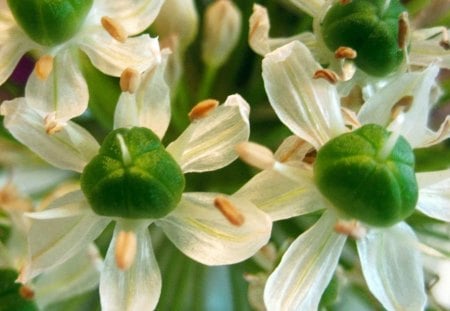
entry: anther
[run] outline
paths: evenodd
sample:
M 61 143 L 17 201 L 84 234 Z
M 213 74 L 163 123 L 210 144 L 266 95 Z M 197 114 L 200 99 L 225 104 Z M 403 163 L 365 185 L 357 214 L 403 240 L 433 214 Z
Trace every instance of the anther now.
M 439 43 L 441 47 L 445 49 L 445 50 L 449 50 L 450 48 L 450 42 L 447 28 L 444 27 L 442 30 L 442 37 L 440 43 Z
M 45 55 L 41 57 L 40 57 L 36 63 L 35 66 L 35 71 L 38 78 L 42 80 L 46 80 L 51 73 L 53 69 L 53 63 L 54 59 L 53 56 L 49 55 Z
M 325 69 L 320 69 L 315 72 L 313 76 L 313 79 L 324 79 L 328 81 L 328 82 L 332 84 L 336 84 L 340 79 L 338 75 L 338 74 L 331 70 Z
M 347 221 L 345 220 L 340 220 L 335 224 L 334 228 L 335 232 L 346 235 L 355 239 L 359 239 L 363 238 L 366 234 L 367 232 L 365 228 L 358 221 L 354 220 Z
M 121 230 L 118 235 L 115 246 L 115 256 L 116 264 L 119 269 L 124 271 L 128 269 L 133 263 L 135 259 L 137 248 L 137 243 L 136 234 L 131 231 L 125 231 Z
M 123 92 L 127 92 L 132 94 L 135 93 L 140 83 L 140 75 L 138 71 L 132 68 L 126 68 L 122 73 L 120 77 L 120 87 L 122 91 Z
M 190 120 L 192 121 L 203 118 L 213 111 L 214 109 L 218 107 L 219 103 L 217 100 L 211 99 L 206 99 L 196 104 L 191 110 L 188 114 Z
M 408 95 L 403 97 L 391 108 L 391 120 L 393 120 L 397 118 L 400 113 L 407 112 L 410 108 L 413 102 L 413 96 Z
M 403 50 L 405 49 L 408 43 L 408 41 L 410 33 L 410 28 L 408 15 L 409 14 L 405 11 L 400 14 L 398 21 L 398 26 L 399 30 L 398 35 L 398 47 Z
M 227 219 L 232 225 L 236 226 L 240 226 L 244 223 L 245 219 L 243 215 L 236 208 L 227 198 L 221 196 L 214 198 L 214 205 Z
M 122 43 L 126 40 L 128 36 L 124 28 L 117 22 L 113 19 L 109 17 L 105 16 L 104 15 L 101 19 L 101 23 L 103 27 L 113 38 Z
M 34 298 L 35 294 L 33 290 L 29 287 L 25 285 L 21 285 L 19 289 L 19 293 L 21 297 L 27 300 L 30 300 Z
M 355 59 L 357 56 L 357 51 L 349 47 L 342 46 L 335 50 L 335 57 L 338 59 Z
M 56 113 L 54 112 L 50 113 L 44 118 L 44 127 L 45 131 L 48 135 L 52 135 L 62 130 L 63 126 L 64 125 L 56 121 Z
M 249 142 L 243 142 L 236 145 L 235 149 L 241 159 L 242 160 L 250 165 L 263 170 L 265 169 L 269 169 L 273 167 L 275 163 L 275 159 L 274 155 L 271 150 L 264 146 L 255 143 Z

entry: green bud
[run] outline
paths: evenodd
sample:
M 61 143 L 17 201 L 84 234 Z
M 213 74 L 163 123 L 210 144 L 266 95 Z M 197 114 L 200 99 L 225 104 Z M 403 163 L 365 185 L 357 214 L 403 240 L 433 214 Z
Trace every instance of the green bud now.
M 7 0 L 9 6 L 16 21 L 32 40 L 42 45 L 49 46 L 53 46 L 68 40 L 74 36 L 83 23 L 92 6 L 93 0 Z
M 326 14 L 321 25 L 321 30 L 324 41 L 328 48 L 333 51 L 342 46 L 353 48 L 357 53 L 355 63 L 360 69 L 373 76 L 384 76 L 394 71 L 399 67 L 403 60 L 403 52 L 398 45 L 398 35 L 399 31 L 398 22 L 400 14 L 407 10 L 400 4 L 399 0 L 354 0 L 347 4 L 342 4 L 336 1 Z M 385 8 L 385 3 L 389 4 Z
M 135 127 L 131 129 L 116 129 L 106 137 L 97 156 L 86 166 L 81 176 L 81 187 L 92 208 L 97 214 L 107 216 L 115 216 L 125 218 L 160 218 L 166 215 L 174 209 L 180 200 L 185 184 L 185 179 L 180 167 L 166 150 L 156 135 L 149 129 Z
M 352 132 L 341 135 L 327 142 L 318 152 L 314 168 L 315 181 L 322 194 L 339 210 L 348 217 L 360 220 L 368 224 L 381 227 L 392 225 L 401 221 L 413 213 L 418 197 L 418 188 L 415 176 L 414 165 L 414 154 L 409 144 L 403 137 L 399 137 L 389 155 L 384 157 L 380 156 L 382 150 L 389 136 L 388 132 L 381 126 L 370 124 L 362 127 Z
M 0 269 L 0 311 L 9 311 L 13 310 L 28 311 L 37 311 L 38 309 L 33 301 L 22 296 L 20 290 L 22 285 L 16 282 L 18 275 L 14 270 L 6 269 Z

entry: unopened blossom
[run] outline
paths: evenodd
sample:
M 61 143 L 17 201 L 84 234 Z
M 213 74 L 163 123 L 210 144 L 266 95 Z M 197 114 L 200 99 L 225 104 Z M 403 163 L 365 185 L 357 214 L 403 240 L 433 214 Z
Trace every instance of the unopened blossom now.
M 341 112 L 338 93 L 335 86 L 324 80 L 313 79 L 314 73 L 322 69 L 305 46 L 298 42 L 292 42 L 266 55 L 263 62 L 263 78 L 270 103 L 280 119 L 295 135 L 285 141 L 274 156 L 264 152 L 266 161 L 252 161 L 256 163 L 267 163 L 265 169 L 235 194 L 247 198 L 272 216 L 273 220 L 285 219 L 320 210 L 324 211 L 318 222 L 296 239 L 287 250 L 278 266 L 269 277 L 265 288 L 264 299 L 268 310 L 317 310 L 320 299 L 331 279 L 348 235 L 355 238 L 364 276 L 369 289 L 387 310 L 422 310 L 426 302 L 423 273 L 417 239 L 412 229 L 403 221 L 388 225 L 374 226 L 348 217 L 333 203 L 335 198 L 325 196 L 319 188 L 315 173 L 317 168 L 310 164 L 314 162 L 314 149 L 320 157 L 321 150 L 327 143 L 351 132 L 346 125 L 357 129 L 360 125 L 374 124 L 392 130 L 395 139 L 400 135 L 414 147 L 437 143 L 449 136 L 448 119 L 436 133 L 427 128 L 427 118 L 430 107 L 430 93 L 439 68 L 434 65 L 424 71 L 403 74 L 399 79 L 372 96 L 364 105 L 358 116 L 348 111 Z M 449 170 L 424 174 L 417 173 L 418 192 L 417 209 L 427 215 L 445 221 L 450 221 L 450 215 L 445 207 L 449 205 Z M 398 112 L 396 104 L 405 97 L 410 99 L 409 104 Z M 359 192 L 367 190 L 365 180 L 361 180 Z M 347 145 L 348 152 L 360 152 Z
M 32 220 L 30 235 L 30 262 L 21 275 L 22 279 L 27 280 L 70 258 L 98 236 L 110 222 L 116 222 L 114 234 L 106 256 L 100 279 L 100 296 L 103 310 L 151 310 L 157 306 L 161 289 L 161 276 L 152 247 L 148 227 L 155 223 L 181 251 L 198 262 L 209 265 L 219 265 L 235 263 L 248 258 L 268 241 L 271 229 L 271 219 L 245 199 L 217 193 L 184 192 L 184 173 L 209 171 L 221 168 L 233 161 L 237 156 L 233 146 L 247 140 L 249 134 L 248 105 L 240 95 L 229 96 L 223 105 L 195 113 L 196 117 L 184 132 L 165 149 L 159 140 L 165 134 L 170 118 L 170 97 L 163 77 L 164 65 L 143 75 L 139 88 L 135 88 L 134 76 L 127 74 L 121 84 L 124 88 L 116 109 L 113 132 L 108 135 L 101 147 L 87 131 L 70 121 L 51 137 L 46 134 L 37 114 L 22 98 L 2 104 L 2 113 L 5 117 L 5 126 L 20 141 L 50 163 L 61 168 L 81 172 L 81 189 L 72 192 L 53 202 L 48 210 L 28 215 Z M 146 203 L 147 199 L 152 201 L 151 207 Z
M 140 72 L 147 70 L 160 61 L 160 53 L 158 41 L 147 34 L 133 37 L 146 29 L 156 17 L 163 2 L 162 0 L 111 1 L 95 0 L 86 0 L 73 3 L 67 0 L 56 3 L 38 0 L 26 3 L 21 1 L 2 0 L 0 19 L 0 83 L 2 84 L 11 74 L 21 58 L 26 53 L 31 52 L 37 59 L 34 70 L 27 83 L 27 95 L 44 100 L 34 108 L 54 123 L 60 124 L 83 113 L 87 109 L 88 97 L 87 84 L 80 70 L 78 54 L 80 50 L 87 55 L 93 65 L 105 74 L 118 77 L 124 69 L 130 67 Z M 29 101 L 31 105 L 38 103 L 33 99 Z

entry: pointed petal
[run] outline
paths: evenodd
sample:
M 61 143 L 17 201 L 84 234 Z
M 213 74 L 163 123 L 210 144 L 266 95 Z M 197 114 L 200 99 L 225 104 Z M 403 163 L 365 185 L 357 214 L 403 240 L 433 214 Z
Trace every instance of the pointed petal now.
M 377 229 L 371 230 L 364 238 L 357 240 L 357 246 L 363 272 L 364 276 L 369 288 L 374 295 L 383 305 L 387 310 L 423 310 L 427 299 L 425 292 L 422 265 L 418 248 L 418 241 L 411 228 L 404 223 L 400 223 L 392 227 L 384 229 Z
M 426 173 L 428 180 L 433 179 L 436 181 L 428 185 L 426 187 L 420 188 L 417 209 L 430 217 L 448 222 L 450 222 L 450 170 Z M 423 174 L 417 173 L 419 185 L 424 181 L 424 177 L 419 177 Z M 428 176 L 433 175 L 435 176 Z
M 450 53 L 439 44 L 442 38 L 443 27 L 434 27 L 432 28 L 420 29 L 413 32 L 411 42 L 409 53 L 409 61 L 411 65 L 428 66 L 433 63 L 442 68 L 450 69 Z
M 326 207 L 327 204 L 315 185 L 312 176 L 309 178 L 305 178 L 304 183 L 297 183 L 273 170 L 264 170 L 255 176 L 240 189 L 235 194 L 236 197 L 241 197 L 250 201 L 269 215 L 273 221 L 290 218 L 312 212 Z
M 210 193 L 185 193 L 179 205 L 173 212 L 163 219 L 157 221 L 157 225 L 161 226 L 168 237 L 183 253 L 197 261 L 207 265 L 219 265 L 236 263 L 245 260 L 257 252 L 269 240 L 272 224 L 270 218 L 248 201 L 230 196 L 225 196 L 244 217 L 244 223 L 240 226 L 231 224 L 214 205 L 213 201 L 216 197 L 225 195 Z
M 444 121 L 436 132 L 431 131 L 431 130 L 427 132 L 427 137 L 423 143 L 421 143 L 421 147 L 427 147 L 440 143 L 449 138 L 450 138 L 450 117 L 448 114 Z
M 94 30 L 92 34 L 83 36 L 79 41 L 80 48 L 87 54 L 94 66 L 105 74 L 118 77 L 127 68 L 132 68 L 140 72 L 142 72 L 153 67 L 157 64 L 161 62 L 161 57 L 158 40 L 157 38 L 150 38 L 148 34 L 137 37 L 128 38 L 124 43 L 121 43 L 111 37 L 102 29 L 96 31 Z
M 5 116 L 4 123 L 5 127 L 11 132 L 14 137 L 33 151 L 49 163 L 60 168 L 74 171 L 81 172 L 86 164 L 98 153 L 99 146 L 95 139 L 84 129 L 75 123 L 69 121 L 62 127 L 60 131 L 50 135 L 46 133 L 44 126 L 44 119 L 26 103 L 25 97 L 2 103 L 0 113 Z
M 266 90 L 270 102 L 281 121 L 296 135 L 306 140 L 318 148 L 331 138 L 346 131 L 343 119 L 340 110 L 339 98 L 335 87 L 322 79 L 313 80 L 313 76 L 316 71 L 321 69 L 320 65 L 316 62 L 307 48 L 299 42 L 292 42 L 266 55 L 263 61 L 263 77 Z
M 321 217 L 317 223 L 307 231 L 301 235 L 292 243 L 283 257 L 279 265 L 269 277 L 264 292 L 264 300 L 268 310 L 318 310 L 319 303 L 322 295 L 329 283 L 337 266 L 339 258 L 346 240 L 346 236 L 335 233 L 333 228 L 336 221 L 336 217 L 327 210 Z
M 157 16 L 165 0 L 126 0 L 128 1 L 120 0 L 113 1 L 105 0 L 97 0 L 96 5 L 98 9 L 103 16 L 108 16 L 120 22 L 128 34 L 133 35 L 140 33 L 147 29 L 153 22 Z
M 170 90 L 164 78 L 168 57 L 164 56 L 161 64 L 145 73 L 136 94 L 122 93 L 119 99 L 116 109 L 114 119 L 115 121 L 114 128 L 138 126 L 150 128 L 159 138 L 163 137 L 168 127 L 170 120 Z
M 435 171 L 431 172 L 424 172 L 416 173 L 416 177 L 418 182 L 419 188 L 419 189 L 423 189 L 433 185 L 450 178 L 450 169 L 446 169 L 448 170 Z
M 249 136 L 249 120 L 248 122 L 249 107 L 248 103 L 239 95 L 233 95 L 228 97 L 224 104 L 215 109 L 212 113 L 198 120 L 193 121 L 187 129 L 181 134 L 179 138 L 170 144 L 167 149 L 179 164 L 184 172 L 198 172 L 215 170 L 226 166 L 238 157 L 234 147 L 239 143 L 247 140 Z
M 156 306 L 158 302 L 161 290 L 161 277 L 158 265 L 155 258 L 150 237 L 147 226 L 142 226 L 136 230 L 137 242 L 136 256 L 132 265 L 125 272 L 117 268 L 115 256 L 115 246 L 118 233 L 121 229 L 120 225 L 117 225 L 105 259 L 104 267 L 101 273 L 100 286 L 100 291 L 102 310 L 107 311 L 123 311 L 146 310 L 153 310 Z
M 89 95 L 87 85 L 82 75 L 77 63 L 70 50 L 59 53 L 54 59 L 53 69 L 47 79 L 43 80 L 37 77 L 34 70 L 28 81 L 25 91 L 25 96 L 30 106 L 45 115 L 55 112 L 56 121 L 64 122 L 82 114 L 87 109 Z

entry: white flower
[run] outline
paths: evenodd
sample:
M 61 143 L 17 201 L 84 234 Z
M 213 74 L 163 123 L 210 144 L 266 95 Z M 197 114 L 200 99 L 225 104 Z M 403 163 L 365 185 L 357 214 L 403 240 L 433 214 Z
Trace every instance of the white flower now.
M 79 50 L 83 51 L 89 58 L 93 65 L 105 74 L 118 77 L 124 69 L 130 67 L 142 72 L 153 66 L 160 61 L 160 54 L 158 40 L 150 38 L 147 34 L 136 37 L 127 37 L 143 32 L 152 22 L 158 13 L 163 1 L 159 0 L 131 0 L 115 1 L 95 0 L 89 12 L 79 30 L 69 39 L 52 46 L 42 45 L 36 42 L 18 25 L 5 0 L 1 0 L 0 27 L 0 85 L 4 82 L 10 75 L 23 55 L 28 52 L 32 52 L 39 58 L 34 70 L 27 83 L 26 97 L 32 97 L 29 104 L 46 116 L 50 116 L 54 122 L 61 124 L 85 111 L 88 103 L 88 96 L 87 85 L 80 71 L 78 56 Z M 119 28 L 123 38 L 112 38 L 114 28 Z
M 26 280 L 49 268 L 66 260 L 98 236 L 111 221 L 116 221 L 114 235 L 107 253 L 100 281 L 102 310 L 149 310 L 155 308 L 159 298 L 161 287 L 161 277 L 152 248 L 148 227 L 151 223 L 159 226 L 179 249 L 193 259 L 207 265 L 218 265 L 236 263 L 251 256 L 268 241 L 271 229 L 271 219 L 245 199 L 213 193 L 184 193 L 176 208 L 166 216 L 156 219 L 130 219 L 95 215 L 83 193 L 80 189 L 55 201 L 48 210 L 28 215 L 32 218 L 30 237 L 31 262 L 23 276 Z M 203 113 L 196 113 L 197 117 L 181 135 L 166 148 L 180 166 L 183 173 L 208 171 L 224 167 L 238 157 L 233 146 L 248 139 L 249 131 L 248 113 L 249 105 L 238 95 L 228 96 L 224 104 Z M 70 121 L 58 132 L 50 136 L 46 134 L 39 115 L 27 105 L 24 98 L 2 104 L 2 112 L 5 116 L 5 125 L 17 139 L 52 164 L 61 168 L 81 172 L 85 166 L 98 152 L 99 146 L 93 137 L 82 128 Z M 163 79 L 165 66 L 160 66 L 145 75 L 140 87 L 133 93 L 122 93 L 118 103 L 115 118 L 115 128 L 136 126 L 151 128 L 160 138 L 164 135 L 170 120 L 170 104 L 168 88 Z M 219 209 L 224 207 L 232 210 Z
M 345 120 L 340 110 L 336 87 L 322 80 L 312 80 L 313 73 L 321 68 L 306 47 L 298 42 L 292 42 L 266 55 L 263 62 L 263 76 L 267 93 L 271 104 L 280 119 L 297 137 L 291 137 L 280 147 L 268 169 L 261 172 L 235 194 L 246 198 L 271 215 L 274 220 L 286 219 L 319 210 L 326 209 L 318 222 L 293 242 L 268 280 L 265 290 L 265 302 L 268 310 L 316 310 L 322 295 L 334 273 L 347 236 L 336 232 L 334 227 L 338 220 L 334 207 L 319 191 L 314 181 L 312 167 L 304 162 L 299 165 L 297 161 L 305 156 L 312 147 L 318 150 L 330 139 L 348 131 L 344 122 L 358 124 L 356 117 Z M 368 233 L 356 241 L 363 272 L 369 288 L 387 310 L 422 310 L 426 302 L 422 267 L 415 234 L 404 221 L 387 228 L 368 228 Z M 397 126 L 392 120 L 391 109 L 402 97 L 413 96 L 409 110 L 402 115 L 406 119 L 396 130 L 415 147 L 432 142 L 437 142 L 449 136 L 448 119 L 441 130 L 435 133 L 427 128 L 426 120 L 430 108 L 429 99 L 431 89 L 438 71 L 438 67 L 433 66 L 422 72 L 407 73 L 375 95 L 364 105 L 358 117 L 362 123 L 376 123 L 389 128 Z M 416 173 L 420 188 L 417 209 L 429 215 L 445 221 L 450 221 L 450 215 L 445 207 L 449 206 L 450 170 L 430 173 Z

